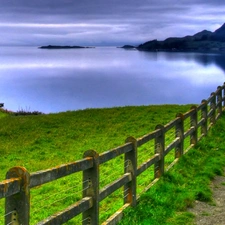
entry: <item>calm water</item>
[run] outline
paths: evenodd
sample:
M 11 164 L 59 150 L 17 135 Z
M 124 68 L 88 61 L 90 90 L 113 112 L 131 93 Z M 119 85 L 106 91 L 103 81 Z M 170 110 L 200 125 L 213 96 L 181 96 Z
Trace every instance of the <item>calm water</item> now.
M 208 98 L 211 92 L 215 91 L 218 85 L 222 85 L 225 80 L 225 55 L 213 54 L 187 53 L 161 53 L 143 52 L 113 48 L 78 49 L 60 50 L 49 50 L 39 49 L 35 47 L 0 47 L 0 102 L 5 103 L 5 108 L 15 111 L 22 109 L 32 111 L 38 110 L 47 113 L 88 108 L 122 106 L 129 105 L 172 104 L 200 103 L 202 99 Z

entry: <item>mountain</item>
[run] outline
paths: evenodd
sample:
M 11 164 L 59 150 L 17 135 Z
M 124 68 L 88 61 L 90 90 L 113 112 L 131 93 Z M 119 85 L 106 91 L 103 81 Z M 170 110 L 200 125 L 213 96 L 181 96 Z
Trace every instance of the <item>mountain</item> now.
M 224 23 L 221 27 L 213 32 L 206 30 L 204 30 L 193 35 L 189 35 L 184 37 L 178 38 L 180 37 L 172 37 L 168 38 L 163 41 L 153 40 L 146 42 L 136 47 L 138 50 L 155 51 L 191 51 L 212 52 L 225 52 L 225 25 Z
M 212 39 L 215 40 L 223 42 L 225 42 L 225 22 L 221 27 L 214 32 L 212 36 Z

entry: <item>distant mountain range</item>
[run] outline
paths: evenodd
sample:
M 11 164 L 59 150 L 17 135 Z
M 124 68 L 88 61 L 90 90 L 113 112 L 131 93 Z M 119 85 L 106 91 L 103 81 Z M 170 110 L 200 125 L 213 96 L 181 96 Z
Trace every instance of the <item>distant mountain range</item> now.
M 165 41 L 152 40 L 139 45 L 139 46 L 124 45 L 122 48 L 129 49 L 134 48 L 139 50 L 152 51 L 184 51 L 211 52 L 225 52 L 225 22 L 221 27 L 213 32 L 205 30 L 202 31 L 197 33 L 192 36 L 189 35 L 184 37 L 178 38 L 180 37 L 171 37 L 164 40 Z

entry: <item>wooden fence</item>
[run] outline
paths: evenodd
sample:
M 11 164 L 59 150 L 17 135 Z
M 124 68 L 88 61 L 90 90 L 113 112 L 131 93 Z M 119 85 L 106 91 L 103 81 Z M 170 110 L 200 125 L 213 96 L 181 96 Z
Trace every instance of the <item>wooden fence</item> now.
M 99 154 L 93 150 L 85 151 L 83 159 L 78 161 L 30 174 L 24 167 L 16 167 L 9 169 L 6 175 L 6 179 L 0 183 L 0 199 L 5 197 L 5 225 L 28 225 L 30 218 L 30 189 L 77 172 L 82 172 L 83 176 L 83 183 L 83 197 L 78 201 L 67 208 L 39 222 L 38 225 L 56 225 L 65 223 L 79 214 L 82 214 L 83 219 L 79 222 L 84 225 L 99 225 L 99 203 L 108 196 L 123 186 L 127 194 L 123 196 L 124 202 L 123 207 L 101 224 L 116 224 L 122 217 L 124 209 L 130 206 L 135 206 L 140 195 L 137 195 L 137 177 L 149 168 L 154 166 L 154 179 L 149 181 L 144 190 L 146 191 L 164 174 L 165 168 L 165 156 L 174 149 L 174 160 L 167 169 L 168 169 L 177 162 L 179 158 L 198 142 L 202 137 L 207 135 L 207 132 L 221 115 L 224 107 L 225 97 L 225 84 L 217 89 L 207 100 L 203 100 L 200 105 L 194 106 L 187 112 L 183 114 L 179 113 L 174 120 L 165 125 L 157 125 L 155 130 L 137 139 L 128 137 L 125 144 L 109 151 Z M 124 156 L 124 174 L 101 189 L 99 187 L 101 165 L 122 155 Z M 153 141 L 154 155 L 139 166 L 137 166 L 137 156 L 139 147 L 149 142 Z M 166 138 L 169 133 L 173 135 L 173 137 L 168 144 Z M 188 144 L 185 148 L 184 141 L 189 138 Z M 185 128 L 185 121 L 188 121 L 189 127 Z

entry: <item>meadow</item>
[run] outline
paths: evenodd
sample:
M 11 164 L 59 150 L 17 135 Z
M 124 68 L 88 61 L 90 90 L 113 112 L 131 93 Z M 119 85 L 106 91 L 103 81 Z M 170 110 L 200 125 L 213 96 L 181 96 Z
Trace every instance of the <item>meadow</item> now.
M 119 146 L 123 144 L 128 136 L 132 136 L 136 138 L 140 137 L 154 130 L 157 124 L 165 124 L 174 119 L 178 112 L 184 113 L 190 109 L 191 105 L 153 105 L 149 106 L 133 106 L 98 109 L 90 109 L 50 114 L 31 115 L 9 114 L 2 111 L 0 115 L 1 124 L 0 133 L 1 148 L 0 149 L 1 158 L 0 171 L 0 179 L 3 180 L 8 169 L 15 166 L 24 166 L 30 173 L 78 160 L 83 158 L 83 154 L 86 150 L 93 149 L 100 153 Z M 63 209 L 79 199 L 82 195 L 81 174 L 77 174 L 74 176 L 70 176 L 40 187 L 35 188 L 31 194 L 31 224 L 35 224 L 39 221 L 56 212 Z M 101 203 L 100 221 L 102 222 L 123 204 L 118 200 L 121 193 L 116 192 Z M 118 162 L 111 162 L 103 167 L 102 178 L 99 185 L 102 187 L 115 178 L 124 168 L 118 166 Z M 4 218 L 3 207 L 0 208 L 0 223 Z M 74 224 L 76 220 L 71 220 L 66 224 Z M 4 202 L 2 199 L 0 203 L 3 206 Z M 81 217 L 77 219 L 81 222 Z
M 77 160 L 82 158 L 85 151 L 90 149 L 94 149 L 100 153 L 108 150 L 123 144 L 128 136 L 133 136 L 137 138 L 146 134 L 154 130 L 157 124 L 165 124 L 174 118 L 178 112 L 185 112 L 190 109 L 190 105 L 166 105 L 156 106 L 125 107 L 98 109 L 89 109 L 77 111 L 73 111 L 51 114 L 20 116 L 15 116 L 12 114 L 4 115 L 3 111 L 0 115 L 1 121 L 0 133 L 1 145 L 0 152 L 1 156 L 0 175 L 0 179 L 4 179 L 5 174 L 10 167 L 17 166 L 23 166 L 32 172 L 49 168 L 58 165 Z

